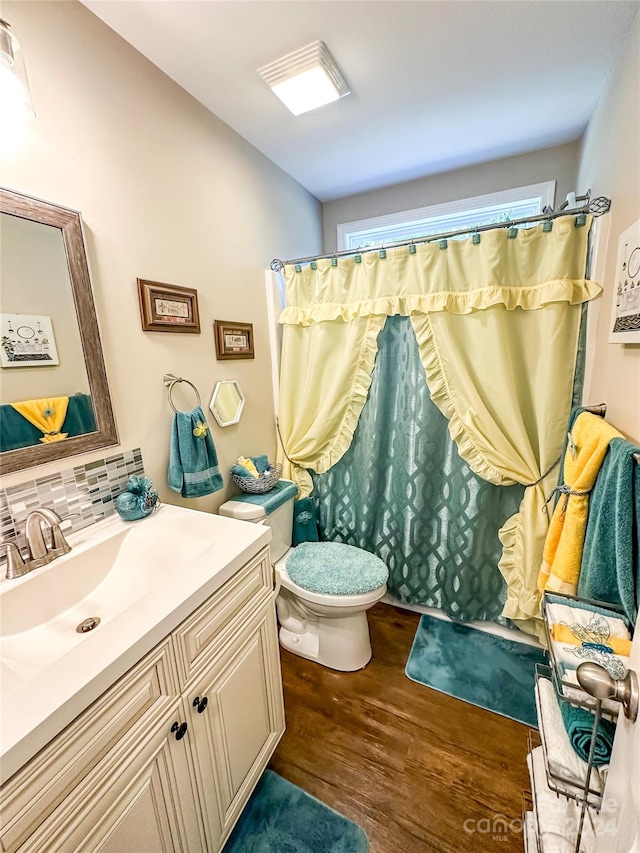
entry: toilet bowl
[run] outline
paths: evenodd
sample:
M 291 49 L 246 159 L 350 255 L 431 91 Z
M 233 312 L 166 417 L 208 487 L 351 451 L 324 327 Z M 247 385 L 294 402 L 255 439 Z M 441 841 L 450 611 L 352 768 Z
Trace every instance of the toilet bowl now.
M 272 530 L 271 559 L 274 564 L 278 587 L 276 600 L 280 644 L 293 653 L 338 671 L 354 671 L 365 667 L 372 655 L 366 611 L 375 605 L 386 593 L 387 570 L 382 561 L 365 551 L 337 543 L 304 543 L 296 548 L 291 547 L 294 501 L 298 491 L 293 483 L 281 480 L 272 491 L 264 495 L 241 495 L 219 507 L 220 514 L 270 526 Z

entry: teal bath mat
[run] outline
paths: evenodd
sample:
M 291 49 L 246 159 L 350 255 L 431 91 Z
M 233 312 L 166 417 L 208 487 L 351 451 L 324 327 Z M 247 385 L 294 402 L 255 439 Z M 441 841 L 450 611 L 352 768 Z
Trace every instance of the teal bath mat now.
M 367 853 L 369 846 L 367 836 L 359 826 L 331 809 L 272 771 L 267 770 L 261 778 L 224 848 L 223 853 Z
M 405 670 L 410 679 L 472 704 L 531 726 L 537 727 L 534 691 L 536 663 L 546 663 L 546 655 L 541 648 L 495 636 L 464 625 L 422 615 Z

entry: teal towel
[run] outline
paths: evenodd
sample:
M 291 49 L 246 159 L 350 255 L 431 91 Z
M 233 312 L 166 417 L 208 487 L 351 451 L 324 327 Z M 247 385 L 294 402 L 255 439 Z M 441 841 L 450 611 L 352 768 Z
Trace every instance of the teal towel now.
M 236 463 L 231 469 L 231 473 L 237 476 L 251 479 L 255 480 L 256 479 L 242 464 Z
M 564 724 L 572 746 L 577 755 L 585 761 L 588 761 L 594 722 L 594 715 L 584 708 L 577 708 L 560 698 L 558 700 Z M 609 763 L 615 732 L 615 724 L 607 720 L 600 720 L 596 738 L 593 763 L 596 768 Z
M 280 480 L 272 489 L 265 493 L 242 493 L 233 497 L 233 501 L 248 503 L 263 507 L 265 514 L 269 515 L 289 500 L 297 496 L 298 490 L 293 482 L 285 480 Z
M 259 474 L 261 474 L 266 471 L 269 466 L 269 461 L 267 455 L 260 455 L 251 458 Z
M 635 624 L 638 613 L 640 593 L 640 465 L 633 458 L 640 448 L 621 438 L 613 438 L 591 493 L 578 590 L 578 596 L 621 605 L 630 622 Z
M 187 498 L 199 497 L 210 494 L 222 488 L 223 482 L 218 466 L 218 459 L 209 431 L 205 415 L 200 407 L 196 407 L 192 412 L 177 412 L 174 416 L 171 435 L 168 480 L 169 487 Z
M 294 506 L 293 533 L 293 540 L 292 544 L 296 546 L 303 542 L 318 542 L 319 538 L 316 512 L 314 500 L 310 497 L 295 501 Z

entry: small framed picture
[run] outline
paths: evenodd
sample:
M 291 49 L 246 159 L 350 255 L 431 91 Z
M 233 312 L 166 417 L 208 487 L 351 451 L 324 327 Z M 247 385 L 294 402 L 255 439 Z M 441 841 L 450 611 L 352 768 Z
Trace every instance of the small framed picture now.
M 217 360 L 234 359 L 254 359 L 254 340 L 252 324 L 215 320 L 214 325 L 214 334 Z
M 4 313 L 0 315 L 0 364 L 3 368 L 14 367 L 42 367 L 59 365 L 59 359 L 54 336 L 51 317 L 43 315 L 11 314 Z
M 147 280 L 137 279 L 142 326 L 143 331 L 160 331 L 165 332 L 200 333 L 200 323 L 196 290 Z
M 640 219 L 620 235 L 619 240 L 611 319 L 609 343 L 634 344 L 640 343 Z

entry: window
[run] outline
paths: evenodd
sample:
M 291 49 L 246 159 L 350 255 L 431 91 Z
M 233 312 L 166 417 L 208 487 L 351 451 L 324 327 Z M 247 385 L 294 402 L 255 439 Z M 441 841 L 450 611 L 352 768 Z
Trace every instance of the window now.
M 354 250 L 360 248 L 373 247 L 397 241 L 423 237 L 442 232 L 506 221 L 540 214 L 546 205 L 554 207 L 555 181 L 552 181 L 418 209 L 338 225 L 338 250 Z

